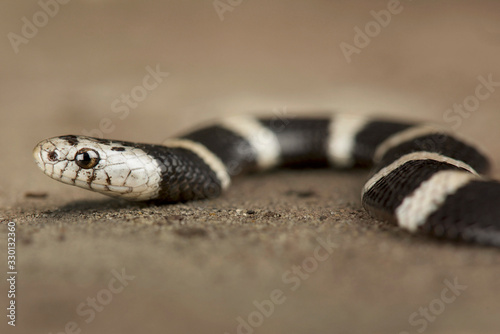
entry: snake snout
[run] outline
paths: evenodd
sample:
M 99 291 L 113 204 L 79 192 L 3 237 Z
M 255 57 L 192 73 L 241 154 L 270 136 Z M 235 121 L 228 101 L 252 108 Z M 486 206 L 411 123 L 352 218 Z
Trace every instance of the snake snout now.
M 43 164 L 41 152 L 42 152 L 41 145 L 39 144 L 37 144 L 33 150 L 33 156 L 36 163 L 39 167 L 39 168 L 43 169 Z
M 57 163 L 61 159 L 61 155 L 59 151 L 54 144 L 47 140 L 44 140 L 36 145 L 33 151 L 33 156 L 35 161 L 40 168 L 44 171 L 46 164 L 52 164 Z

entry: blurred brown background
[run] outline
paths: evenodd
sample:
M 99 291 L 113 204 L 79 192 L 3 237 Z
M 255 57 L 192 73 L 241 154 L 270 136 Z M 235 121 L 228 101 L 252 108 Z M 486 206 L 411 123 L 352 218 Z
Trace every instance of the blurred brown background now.
M 489 151 L 496 166 L 500 163 L 499 124 L 500 89 L 493 87 L 490 95 L 464 117 L 447 110 L 473 96 L 482 76 L 500 82 L 500 3 L 496 1 L 302 1 L 288 0 L 128 1 L 106 0 L 69 1 L 44 0 L 1 3 L 0 100 L 0 202 L 2 223 L 15 220 L 18 226 L 18 327 L 10 328 L 3 319 L 0 328 L 19 333 L 59 333 L 73 320 L 84 333 L 238 333 L 238 316 L 245 320 L 257 309 L 253 302 L 269 299 L 272 290 L 283 290 L 287 299 L 259 324 L 239 332 L 272 333 L 417 333 L 498 333 L 499 251 L 444 243 L 412 236 L 370 218 L 359 204 L 359 191 L 367 172 L 287 171 L 238 180 L 227 195 L 217 200 L 162 207 L 134 206 L 56 183 L 41 174 L 31 159 L 31 150 L 38 141 L 51 136 L 105 129 L 105 137 L 155 143 L 206 120 L 230 113 L 279 110 L 292 114 L 334 110 L 428 120 L 455 127 Z M 89 322 L 76 311 L 79 305 L 107 287 L 115 269 L 137 277 Z M 318 237 L 334 239 L 338 248 L 293 291 L 282 276 L 314 254 Z M 155 68 L 169 73 L 158 86 L 120 113 L 115 111 L 124 94 L 138 93 L 146 75 Z M 441 291 L 455 278 L 468 288 L 452 303 L 440 305 Z M 45 192 L 49 196 L 42 199 L 26 198 L 26 192 Z M 342 50 L 347 44 L 358 49 L 347 58 Z M 7 285 L 1 284 L 0 300 L 7 300 Z M 3 225 L 0 246 L 6 250 L 6 229 Z M 418 312 L 429 306 L 434 312 L 427 318 Z M 363 41 L 358 29 L 373 35 Z M 495 167 L 493 175 L 500 177 L 500 169 Z

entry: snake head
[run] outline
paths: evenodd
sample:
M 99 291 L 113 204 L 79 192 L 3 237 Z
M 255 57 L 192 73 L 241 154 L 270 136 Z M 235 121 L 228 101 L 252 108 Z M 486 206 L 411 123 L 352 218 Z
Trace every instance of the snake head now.
M 160 176 L 158 166 L 154 158 L 148 155 L 144 150 L 129 142 L 117 141 L 81 136 L 68 135 L 47 139 L 37 144 L 33 152 L 35 161 L 40 169 L 48 176 L 60 182 L 103 193 L 110 196 L 121 197 L 131 200 L 147 200 L 154 197 L 158 191 Z

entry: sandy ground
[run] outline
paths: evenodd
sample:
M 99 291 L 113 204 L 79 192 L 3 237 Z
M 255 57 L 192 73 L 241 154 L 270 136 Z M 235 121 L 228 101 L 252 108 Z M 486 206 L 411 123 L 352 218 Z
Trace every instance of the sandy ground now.
M 17 223 L 16 327 L 10 327 L 4 314 L 0 326 L 1 333 L 467 333 L 499 333 L 499 250 L 446 243 L 409 234 L 370 218 L 360 205 L 359 192 L 369 172 L 360 170 L 334 172 L 325 170 L 283 171 L 237 179 L 227 193 L 219 199 L 177 205 L 153 206 L 126 203 L 57 183 L 44 176 L 32 161 L 31 150 L 38 141 L 55 135 L 104 132 L 105 137 L 157 143 L 205 120 L 226 114 L 259 111 L 292 115 L 325 109 L 434 121 L 455 128 L 483 146 L 495 164 L 492 176 L 500 178 L 500 138 L 498 134 L 500 94 L 495 87 L 463 116 L 447 109 L 473 100 L 482 78 L 500 81 L 500 3 L 496 1 L 387 1 L 305 1 L 225 0 L 217 3 L 226 11 L 218 13 L 212 1 L 74 1 L 56 6 L 50 0 L 0 3 L 1 61 L 0 229 L 1 271 L 7 273 L 7 222 Z M 116 113 L 122 95 L 139 90 L 150 70 L 169 72 L 137 103 Z M 8 305 L 6 274 L 2 274 L 0 297 L 3 313 Z M 371 29 L 369 40 L 357 36 L 364 28 Z M 29 193 L 47 194 L 43 198 L 29 197 Z M 29 28 L 34 19 L 39 27 Z M 377 15 L 384 26 L 374 22 Z M 44 6 L 51 16 L 41 13 Z

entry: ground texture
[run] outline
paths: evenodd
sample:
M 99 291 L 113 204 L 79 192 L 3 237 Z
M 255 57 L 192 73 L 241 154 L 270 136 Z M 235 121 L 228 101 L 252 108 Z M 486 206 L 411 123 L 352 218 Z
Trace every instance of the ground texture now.
M 499 333 L 500 262 L 498 250 L 439 241 L 402 232 L 394 226 L 373 220 L 360 205 L 360 190 L 370 171 L 288 170 L 236 179 L 230 190 L 220 199 L 165 206 L 131 204 L 56 183 L 42 174 L 32 161 L 31 152 L 37 142 L 52 135 L 102 133 L 109 138 L 157 143 L 196 124 L 222 115 L 256 111 L 289 116 L 330 110 L 432 121 L 459 131 L 481 145 L 494 161 L 493 177 L 500 178 L 500 112 L 500 4 L 496 1 L 339 1 L 151 1 L 131 2 L 95 0 L 63 4 L 45 0 L 0 3 L 1 58 L 0 79 L 0 220 L 1 271 L 7 273 L 7 222 L 17 223 L 16 327 L 10 327 L 4 314 L 0 326 L 1 333 L 443 333 Z M 121 100 L 138 92 L 150 71 L 162 72 L 146 94 L 126 104 Z M 2 278 L 0 294 L 2 308 L 6 314 L 8 286 Z M 487 80 L 495 82 L 480 89 L 482 99 L 475 99 L 477 88 Z M 459 112 L 462 103 L 470 103 Z

